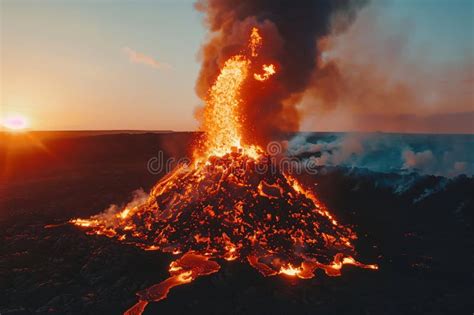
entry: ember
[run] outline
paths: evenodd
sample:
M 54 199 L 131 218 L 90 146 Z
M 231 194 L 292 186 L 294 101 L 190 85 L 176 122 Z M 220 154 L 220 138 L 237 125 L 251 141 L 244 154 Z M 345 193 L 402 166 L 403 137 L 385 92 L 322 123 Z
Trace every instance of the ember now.
M 377 269 L 377 265 L 364 265 L 354 260 L 355 251 L 352 242 L 357 237 L 351 229 L 339 224 L 313 193 L 303 188 L 296 179 L 277 169 L 266 167 L 270 161 L 261 146 L 242 144 L 241 137 L 240 89 L 245 80 L 257 80 L 264 84 L 276 73 L 275 65 L 263 65 L 264 74 L 252 74 L 252 63 L 262 45 L 262 39 L 257 29 L 253 27 L 247 51 L 228 59 L 209 92 L 204 113 L 203 129 L 206 133 L 206 145 L 196 147 L 194 163 L 177 168 L 156 184 L 146 202 L 135 207 L 124 209 L 114 217 L 97 215 L 88 219 L 75 219 L 70 221 L 79 227 L 88 229 L 88 233 L 105 235 L 147 250 L 159 250 L 177 255 L 185 253 L 169 266 L 170 277 L 162 282 L 138 293 L 139 302 L 128 310 L 126 314 L 141 314 L 149 301 L 164 300 L 172 287 L 188 283 L 200 276 L 212 274 L 219 270 L 218 259 L 246 261 L 265 276 L 283 275 L 305 279 L 312 278 L 317 268 L 323 269 L 328 276 L 338 276 L 343 265 L 349 264 L 364 268 Z

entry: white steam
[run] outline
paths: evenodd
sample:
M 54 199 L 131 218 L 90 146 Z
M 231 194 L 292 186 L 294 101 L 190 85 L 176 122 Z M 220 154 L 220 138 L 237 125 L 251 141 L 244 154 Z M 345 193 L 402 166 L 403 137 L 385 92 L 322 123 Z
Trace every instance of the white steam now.
M 286 143 L 287 152 L 288 156 L 299 156 L 312 161 L 315 165 L 326 166 L 339 166 L 363 168 L 378 172 L 386 172 L 405 173 L 416 172 L 420 174 L 425 174 L 452 177 L 462 174 L 474 175 L 474 136 L 468 135 L 402 135 L 398 134 L 330 133 L 323 134 L 303 133 L 296 136 Z

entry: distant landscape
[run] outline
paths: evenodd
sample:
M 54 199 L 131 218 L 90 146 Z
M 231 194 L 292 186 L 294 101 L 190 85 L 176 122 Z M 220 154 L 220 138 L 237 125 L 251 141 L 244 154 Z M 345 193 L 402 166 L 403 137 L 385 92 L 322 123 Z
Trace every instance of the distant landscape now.
M 194 133 L 152 132 L 85 131 L 81 132 L 40 132 L 28 134 L 2 134 L 1 148 L 0 213 L 0 248 L 1 282 L 0 312 L 11 314 L 58 312 L 89 313 L 120 312 L 136 303 L 135 292 L 165 278 L 170 256 L 156 252 L 145 252 L 103 237 L 90 237 L 70 225 L 61 225 L 72 218 L 90 216 L 101 212 L 112 204 L 123 205 L 132 199 L 132 192 L 140 188 L 146 192 L 165 174 L 152 174 L 147 171 L 147 161 L 163 149 L 165 158 L 190 155 L 189 146 L 199 136 Z M 471 268 L 474 258 L 468 248 L 474 248 L 473 238 L 474 180 L 472 176 L 458 175 L 451 178 L 413 172 L 376 172 L 364 167 L 329 165 L 320 167 L 317 175 L 300 175 L 301 182 L 312 189 L 342 222 L 348 222 L 359 234 L 357 245 L 360 260 L 379 263 L 380 271 L 376 272 L 353 270 L 348 266 L 343 278 L 329 279 L 323 275 L 290 286 L 284 278 L 276 281 L 261 277 L 244 265 L 226 264 L 223 272 L 203 279 L 172 292 L 166 301 L 151 305 L 144 314 L 159 312 L 201 312 L 218 313 L 223 307 L 250 314 L 298 312 L 304 314 L 315 313 L 350 313 L 355 309 L 363 313 L 382 313 L 386 314 L 415 313 L 419 310 L 447 313 L 470 312 Z M 331 143 L 341 135 L 312 134 L 307 142 Z M 308 159 L 311 154 L 320 156 L 321 152 L 311 152 L 315 147 L 307 146 L 301 159 Z M 455 136 L 472 146 L 473 135 Z M 441 136 L 424 136 L 422 143 L 432 142 Z M 221 302 L 214 305 L 206 296 L 213 296 Z M 56 224 L 57 228 L 44 228 Z M 192 303 L 182 303 L 183 299 Z

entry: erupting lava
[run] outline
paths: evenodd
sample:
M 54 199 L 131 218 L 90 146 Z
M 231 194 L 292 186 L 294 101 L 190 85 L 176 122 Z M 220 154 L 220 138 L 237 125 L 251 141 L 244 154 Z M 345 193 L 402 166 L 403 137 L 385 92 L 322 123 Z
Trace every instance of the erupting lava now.
M 200 276 L 212 274 L 219 270 L 219 264 L 215 260 L 245 260 L 266 277 L 281 274 L 305 279 L 312 278 L 316 269 L 321 267 L 329 276 L 338 276 L 343 265 L 349 264 L 364 268 L 377 269 L 377 265 L 365 265 L 358 262 L 352 257 L 355 253 L 352 242 L 356 237 L 355 233 L 338 222 L 310 191 L 304 189 L 296 180 L 280 170 L 268 167 L 269 158 L 259 146 L 241 144 L 241 120 L 239 91 L 246 79 L 261 81 L 268 80 L 276 71 L 275 65 L 263 65 L 263 74 L 250 75 L 253 58 L 258 57 L 258 49 L 262 44 L 262 38 L 255 27 L 251 32 L 249 51 L 232 57 L 226 61 L 218 77 L 209 92 L 204 113 L 203 127 L 206 134 L 206 145 L 195 149 L 195 159 L 192 165 L 179 167 L 158 182 L 152 190 L 147 201 L 140 205 L 124 209 L 113 217 L 100 215 L 85 219 L 72 219 L 71 223 L 88 229 L 88 233 L 105 235 L 147 250 L 159 250 L 182 256 L 170 264 L 170 277 L 162 282 L 138 293 L 139 301 L 125 313 L 130 314 L 140 314 L 149 302 L 164 299 L 172 287 L 190 282 Z

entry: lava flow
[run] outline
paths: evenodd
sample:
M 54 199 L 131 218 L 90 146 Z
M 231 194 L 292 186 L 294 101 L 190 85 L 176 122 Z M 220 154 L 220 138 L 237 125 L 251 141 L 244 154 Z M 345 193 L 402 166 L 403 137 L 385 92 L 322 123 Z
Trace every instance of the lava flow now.
M 242 101 L 239 96 L 240 89 L 246 80 L 255 80 L 264 84 L 276 73 L 277 67 L 272 64 L 258 64 L 255 59 L 262 44 L 262 38 L 255 27 L 251 33 L 249 47 L 246 51 L 227 60 L 209 92 L 203 117 L 203 128 L 206 133 L 206 141 L 195 149 L 193 164 L 180 166 L 158 182 L 151 191 L 148 200 L 142 204 L 125 209 L 113 216 L 96 215 L 88 219 L 74 219 L 69 222 L 88 230 L 90 234 L 105 235 L 147 250 L 159 250 L 181 256 L 169 266 L 170 277 L 162 282 L 138 293 L 139 302 L 128 310 L 126 314 L 141 314 L 149 302 L 164 299 L 172 287 L 188 283 L 200 276 L 216 273 L 220 267 L 216 260 L 246 261 L 265 276 L 284 275 L 306 279 L 314 277 L 316 268 L 323 269 L 328 276 L 338 276 L 343 265 L 349 264 L 364 268 L 377 269 L 377 265 L 364 265 L 354 260 L 355 251 L 352 242 L 357 237 L 351 229 L 340 224 L 313 193 L 303 188 L 296 179 L 276 168 L 269 167 L 270 159 L 261 147 L 241 143 L 241 121 L 243 114 L 238 109 Z

